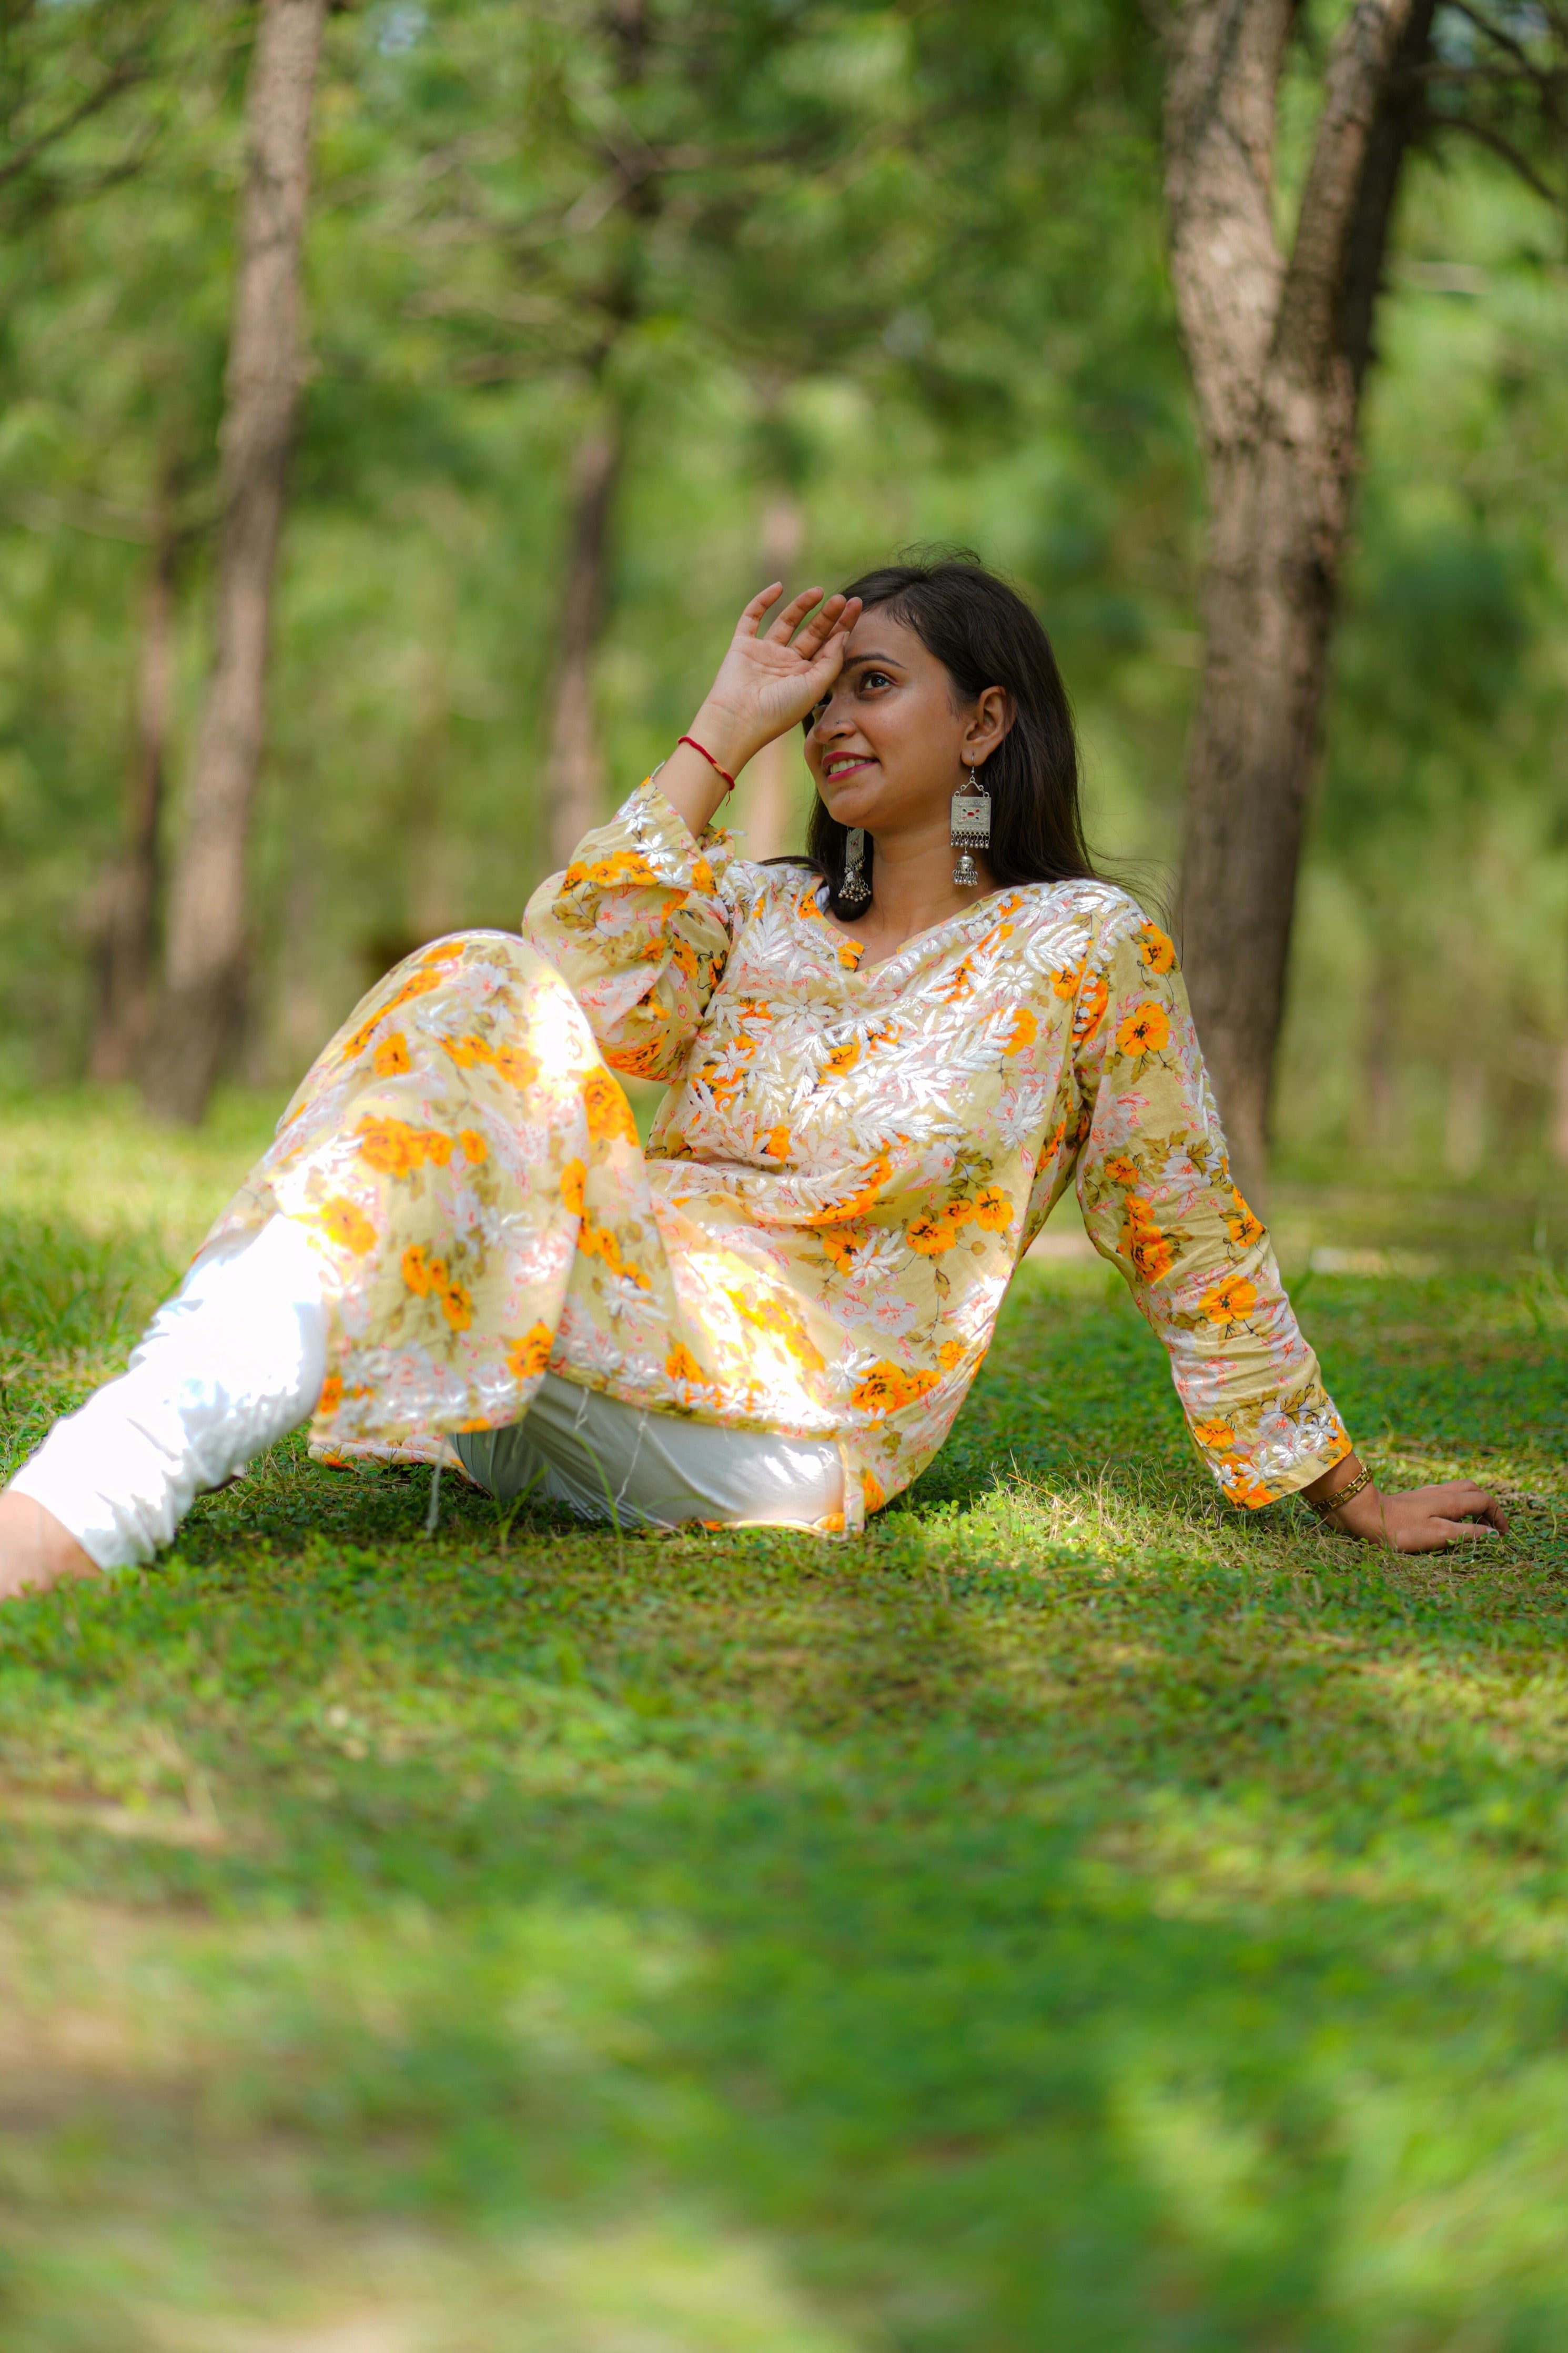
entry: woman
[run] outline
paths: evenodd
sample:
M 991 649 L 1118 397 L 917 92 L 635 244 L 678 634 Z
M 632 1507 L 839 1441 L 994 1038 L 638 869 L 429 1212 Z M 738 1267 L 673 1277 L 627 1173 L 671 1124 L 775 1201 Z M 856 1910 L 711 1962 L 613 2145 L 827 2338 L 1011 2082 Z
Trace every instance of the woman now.
M 688 736 L 528 908 L 523 935 L 468 934 L 435 944 L 388 976 L 329 1046 L 127 1373 L 56 1429 L 0 1500 L 0 1590 L 148 1560 L 197 1493 L 313 1412 L 315 1452 L 458 1461 L 500 1497 L 530 1489 L 642 1525 L 773 1523 L 852 1532 L 935 1454 L 983 1358 L 1012 1271 L 1074 1172 L 1088 1228 L 1166 1345 L 1194 1442 L 1234 1504 L 1254 1509 L 1298 1491 L 1347 1533 L 1412 1551 L 1504 1527 L 1494 1501 L 1468 1481 L 1382 1497 L 1361 1466 L 1292 1316 L 1263 1229 L 1233 1186 L 1170 941 L 1123 892 L 1095 878 L 1082 843 L 1071 715 L 1047 638 L 1021 599 L 974 563 L 952 560 L 880 570 L 837 596 L 754 596 Z M 766 743 L 802 721 L 817 795 L 809 862 L 744 865 L 712 820 L 735 776 Z M 645 1157 L 616 1070 L 669 1082 Z

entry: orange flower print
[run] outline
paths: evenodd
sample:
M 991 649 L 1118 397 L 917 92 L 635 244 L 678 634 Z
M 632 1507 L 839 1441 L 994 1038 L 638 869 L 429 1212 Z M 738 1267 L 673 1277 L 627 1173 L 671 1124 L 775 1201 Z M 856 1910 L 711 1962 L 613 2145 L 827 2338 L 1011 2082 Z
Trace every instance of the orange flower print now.
M 1169 1020 L 1164 1009 L 1155 1002 L 1148 1001 L 1125 1017 L 1116 1030 L 1116 1041 L 1121 1052 L 1131 1058 L 1140 1058 L 1151 1052 L 1159 1053 L 1168 1044 L 1170 1034 Z
M 537 1077 L 541 1067 L 537 1056 L 511 1045 L 503 1045 L 495 1051 L 492 1059 L 499 1075 L 509 1083 L 521 1090 L 530 1085 Z
M 860 1060 L 861 1045 L 858 1039 L 851 1038 L 829 1051 L 825 1060 L 823 1072 L 825 1077 L 836 1077 L 847 1074 Z
M 583 1092 L 590 1134 L 596 1140 L 637 1142 L 637 1127 L 631 1106 L 622 1088 L 606 1070 L 595 1070 L 583 1081 Z
M 518 1379 L 529 1379 L 542 1374 L 547 1369 L 553 1336 L 548 1324 L 539 1320 L 521 1337 L 507 1344 L 506 1359 L 510 1370 Z
M 975 1203 L 966 1198 L 959 1198 L 949 1201 L 941 1213 L 942 1217 L 953 1227 L 961 1227 L 973 1220 L 976 1213 Z
M 884 1360 L 877 1363 L 851 1392 L 851 1403 L 861 1410 L 879 1416 L 893 1412 L 904 1400 L 904 1377 L 899 1367 Z
M 356 1133 L 360 1157 L 379 1173 L 398 1176 L 409 1175 L 429 1162 L 444 1167 L 450 1162 L 454 1148 L 452 1138 L 437 1130 L 420 1130 L 395 1119 L 365 1119 Z
M 458 1038 L 442 1039 L 443 1050 L 458 1067 L 468 1069 L 482 1063 L 492 1063 L 495 1059 L 493 1050 L 486 1040 L 475 1034 L 468 1034 Z
M 952 1249 L 957 1239 L 956 1228 L 943 1218 L 926 1212 L 918 1217 L 906 1228 L 907 1238 L 911 1248 L 921 1255 L 933 1258 Z
M 402 1005 L 432 992 L 441 986 L 441 975 L 436 972 L 416 972 L 403 983 L 389 1003 L 380 1008 L 349 1037 L 342 1050 L 343 1059 L 353 1060 L 362 1052 L 383 1021 Z
M 1106 1175 L 1116 1184 L 1125 1187 L 1135 1186 L 1140 1180 L 1140 1173 L 1135 1163 L 1125 1155 L 1115 1155 L 1107 1158 L 1104 1165 Z
M 665 1373 L 673 1381 L 690 1386 L 708 1387 L 700 1366 L 689 1349 L 682 1343 L 678 1342 L 671 1348 L 665 1358 Z
M 342 1197 L 334 1197 L 316 1213 L 316 1221 L 329 1239 L 342 1245 L 358 1256 L 367 1255 L 374 1246 L 377 1239 L 375 1228 L 354 1203 Z
M 1075 1043 L 1085 1044 L 1096 1034 L 1109 1001 L 1109 983 L 1104 973 L 1095 973 L 1085 984 L 1074 1019 L 1072 1033 Z
M 879 1360 L 851 1392 L 851 1402 L 862 1410 L 881 1417 L 919 1400 L 938 1385 L 938 1374 L 924 1368 L 907 1374 L 888 1360 Z
M 378 1045 L 374 1057 L 373 1067 L 377 1076 L 387 1077 L 406 1073 L 412 1066 L 405 1033 L 395 1032 Z
M 1223 1419 L 1215 1417 L 1193 1424 L 1193 1435 L 1199 1445 L 1212 1451 L 1233 1448 L 1236 1442 L 1236 1433 L 1232 1426 Z
M 1055 969 L 1051 976 L 1053 990 L 1057 997 L 1068 1002 L 1076 996 L 1081 976 L 1082 967 L 1064 967 Z
M 938 1351 L 939 1361 L 944 1371 L 952 1371 L 962 1362 L 966 1353 L 965 1344 L 956 1339 L 949 1339 L 942 1344 Z
M 790 1131 L 787 1125 L 781 1124 L 773 1127 L 768 1134 L 761 1148 L 764 1154 L 782 1162 L 789 1157 L 791 1144 Z
M 341 1375 L 333 1372 L 325 1378 L 318 1399 L 315 1411 L 317 1419 L 329 1419 L 337 1413 L 342 1402 L 344 1388 Z
M 706 858 L 700 855 L 693 863 L 692 871 L 693 883 L 698 890 L 710 894 L 717 890 L 717 881 L 711 867 Z
M 425 1245 L 416 1245 L 405 1250 L 402 1255 L 401 1271 L 405 1285 L 417 1297 L 428 1296 L 432 1288 L 431 1268 Z
M 473 1128 L 459 1130 L 458 1142 L 469 1166 L 474 1167 L 483 1165 L 488 1158 L 488 1145 L 483 1135 Z
M 1243 1277 L 1230 1277 L 1205 1294 L 1200 1303 L 1207 1319 L 1216 1326 L 1226 1327 L 1244 1321 L 1257 1305 L 1258 1295 L 1255 1284 Z
M 1163 1281 L 1170 1271 L 1174 1259 L 1173 1246 L 1170 1239 L 1157 1229 L 1150 1226 L 1138 1226 L 1131 1229 L 1128 1249 L 1130 1258 L 1138 1275 L 1146 1283 L 1152 1284 Z
M 559 1187 L 563 1200 L 571 1214 L 581 1218 L 584 1210 L 586 1173 L 584 1162 L 574 1158 L 563 1166 L 559 1181 Z
M 1258 1479 L 1251 1464 L 1239 1455 L 1232 1454 L 1220 1457 L 1218 1467 L 1222 1484 L 1228 1498 L 1232 1503 L 1252 1510 L 1262 1509 L 1274 1500 L 1270 1492 Z
M 1167 974 L 1174 968 L 1176 958 L 1173 944 L 1165 933 L 1151 921 L 1146 921 L 1139 930 L 1139 951 L 1145 966 L 1158 974 Z
M 1000 1232 L 1005 1230 L 1012 1224 L 1013 1213 L 1012 1205 L 1007 1196 L 998 1186 L 988 1186 L 976 1196 L 973 1209 L 976 1223 L 986 1230 Z
M 865 1509 L 868 1514 L 871 1514 L 881 1508 L 886 1501 L 886 1495 L 880 1482 L 873 1472 L 868 1469 L 860 1472 Z
M 473 1323 L 473 1310 L 471 1293 L 459 1282 L 453 1282 L 447 1284 L 442 1295 L 442 1309 L 446 1319 L 454 1331 L 460 1332 L 468 1330 Z
M 419 1164 L 415 1149 L 417 1132 L 405 1123 L 394 1119 L 363 1120 L 358 1132 L 359 1156 L 379 1173 L 398 1176 L 408 1175 Z
M 846 940 L 839 944 L 837 951 L 838 961 L 841 966 L 850 972 L 858 969 L 864 953 L 863 944 L 858 941 Z M 819 913 L 814 906 L 814 913 Z
M 1235 1212 L 1226 1219 L 1232 1242 L 1240 1250 L 1249 1249 L 1263 1238 L 1264 1228 L 1238 1191 L 1233 1187 L 1232 1196 Z
M 824 1252 L 841 1273 L 847 1273 L 853 1270 L 860 1245 L 859 1240 L 830 1227 L 818 1232 L 818 1240 Z
M 1005 1056 L 1016 1055 L 1037 1039 L 1038 1028 L 1037 1021 L 1033 1010 L 1026 1007 L 1018 1008 L 1014 1017 L 1007 1042 L 1003 1050 Z

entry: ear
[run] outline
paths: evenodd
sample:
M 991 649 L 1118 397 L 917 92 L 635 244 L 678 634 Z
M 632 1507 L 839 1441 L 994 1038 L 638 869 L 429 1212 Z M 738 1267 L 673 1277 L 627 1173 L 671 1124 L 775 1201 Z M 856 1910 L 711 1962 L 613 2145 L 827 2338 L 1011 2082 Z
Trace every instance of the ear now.
M 1015 711 L 1012 698 L 1005 689 L 994 685 L 984 690 L 976 701 L 966 722 L 962 744 L 962 755 L 966 765 L 979 767 L 996 750 L 1014 723 Z

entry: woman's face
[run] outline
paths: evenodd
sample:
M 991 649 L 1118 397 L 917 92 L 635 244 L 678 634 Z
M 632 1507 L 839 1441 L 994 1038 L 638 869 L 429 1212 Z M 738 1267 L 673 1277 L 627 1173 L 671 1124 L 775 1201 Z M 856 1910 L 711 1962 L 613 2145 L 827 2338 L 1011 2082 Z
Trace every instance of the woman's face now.
M 862 613 L 848 639 L 842 669 L 830 695 L 814 715 L 805 746 L 807 762 L 823 801 L 837 822 L 863 828 L 875 837 L 932 824 L 947 827 L 950 797 L 963 785 L 969 764 L 982 765 L 1006 731 L 1006 697 L 1001 688 L 988 688 L 974 705 L 957 705 L 950 674 L 910 628 L 880 607 Z

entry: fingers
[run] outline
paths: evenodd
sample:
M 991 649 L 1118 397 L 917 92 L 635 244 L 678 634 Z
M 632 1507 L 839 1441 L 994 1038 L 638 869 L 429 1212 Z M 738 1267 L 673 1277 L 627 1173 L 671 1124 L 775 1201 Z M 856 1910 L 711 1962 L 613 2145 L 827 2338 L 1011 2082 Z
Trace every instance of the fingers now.
M 1509 1532 L 1508 1514 L 1490 1493 L 1472 1480 L 1460 1480 L 1414 1492 L 1409 1499 L 1425 1507 L 1426 1513 L 1435 1519 L 1449 1522 L 1480 1522 L 1502 1535 Z
M 774 582 L 755 595 L 745 606 L 737 624 L 736 638 L 753 637 L 763 615 L 783 593 L 783 582 Z
M 819 585 L 796 594 L 775 617 L 765 634 L 768 638 L 781 644 L 788 643 L 797 627 L 824 594 Z
M 847 599 L 837 594 L 826 601 L 803 629 L 796 642 L 796 650 L 810 660 L 836 636 L 847 637 L 858 618 L 863 607 L 860 598 Z

